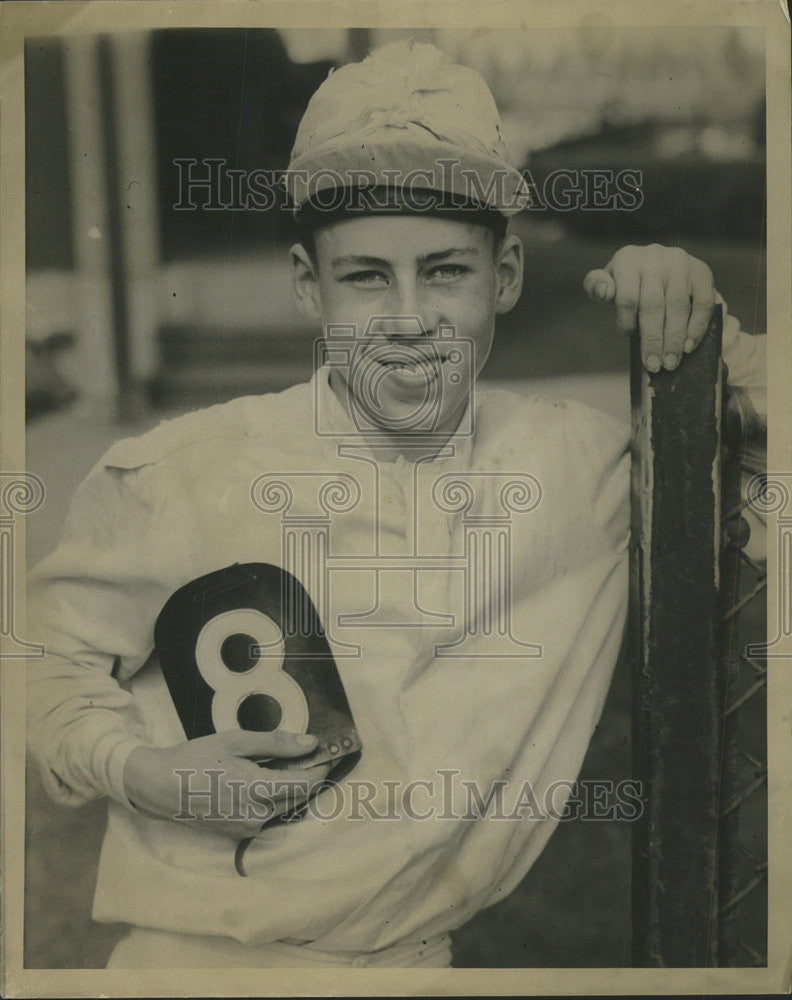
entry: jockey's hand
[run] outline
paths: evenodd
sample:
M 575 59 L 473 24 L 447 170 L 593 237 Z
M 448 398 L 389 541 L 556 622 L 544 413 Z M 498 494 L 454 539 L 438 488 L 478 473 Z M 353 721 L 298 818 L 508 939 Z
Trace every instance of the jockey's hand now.
M 260 768 L 255 761 L 264 758 L 299 758 L 313 752 L 317 739 L 280 730 L 261 732 L 235 730 L 217 733 L 163 748 L 140 746 L 133 750 L 126 761 L 123 779 L 128 800 L 140 811 L 154 817 L 185 823 L 238 839 L 254 836 L 266 821 L 291 809 L 307 800 L 330 771 L 326 764 L 304 769 L 286 769 Z
M 624 333 L 640 332 L 641 354 L 644 366 L 651 372 L 676 368 L 683 354 L 694 351 L 706 332 L 715 302 L 715 290 L 712 273 L 709 267 L 680 248 L 655 244 L 648 246 L 626 246 L 617 251 L 604 268 L 590 271 L 585 277 L 583 286 L 590 298 L 615 305 L 617 325 Z

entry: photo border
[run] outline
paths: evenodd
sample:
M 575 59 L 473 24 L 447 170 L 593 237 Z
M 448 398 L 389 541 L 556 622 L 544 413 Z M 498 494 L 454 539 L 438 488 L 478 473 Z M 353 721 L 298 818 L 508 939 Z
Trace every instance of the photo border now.
M 743 25 L 765 27 L 767 118 L 767 242 L 768 336 L 768 470 L 787 470 L 790 464 L 792 290 L 790 286 L 790 69 L 789 26 L 782 4 L 773 0 L 705 0 L 658 4 L 635 0 L 604 3 L 591 0 L 501 0 L 497 3 L 462 0 L 399 0 L 350 0 L 340 8 L 320 0 L 239 2 L 235 0 L 183 0 L 165 5 L 157 0 L 8 0 L 0 5 L 0 90 L 2 97 L 0 176 L 0 464 L 5 472 L 25 469 L 24 416 L 25 253 L 23 44 L 26 37 L 177 27 L 420 27 L 557 28 L 625 26 Z M 348 969 L 98 970 L 31 970 L 22 967 L 24 856 L 24 660 L 6 659 L 2 672 L 2 920 L 4 944 L 2 994 L 9 997 L 106 996 L 483 995 L 758 993 L 789 991 L 792 966 L 792 644 L 786 636 L 783 658 L 768 660 L 768 841 L 769 875 L 768 965 L 766 969 Z M 17 518 L 14 569 L 18 618 L 24 623 L 25 518 Z M 777 551 L 768 543 L 768 616 L 771 630 L 782 595 L 777 592 Z M 777 514 L 768 517 L 768 538 L 773 540 Z

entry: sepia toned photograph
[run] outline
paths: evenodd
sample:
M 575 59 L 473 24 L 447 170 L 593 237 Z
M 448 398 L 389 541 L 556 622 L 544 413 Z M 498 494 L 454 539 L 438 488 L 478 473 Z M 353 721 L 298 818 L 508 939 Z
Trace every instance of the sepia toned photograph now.
M 1 465 L 5 996 L 282 995 L 774 992 L 790 988 L 789 878 L 792 588 L 792 473 L 789 469 L 789 22 L 773 3 L 671 5 L 665 17 L 574 3 L 566 20 L 526 1 L 495 10 L 361 3 L 353 16 L 277 4 L 11 3 L 5 7 L 3 203 L 4 296 Z

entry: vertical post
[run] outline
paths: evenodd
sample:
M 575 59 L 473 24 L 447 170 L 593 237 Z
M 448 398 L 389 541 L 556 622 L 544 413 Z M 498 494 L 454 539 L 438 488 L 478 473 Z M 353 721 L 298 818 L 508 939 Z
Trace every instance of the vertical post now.
M 720 662 L 721 497 L 720 492 L 722 400 L 721 308 L 717 306 L 703 343 L 675 371 L 650 374 L 643 368 L 637 343 L 633 345 L 631 368 L 632 420 L 632 515 L 630 631 L 634 670 L 633 683 L 634 769 L 644 788 L 645 810 L 633 836 L 633 963 L 637 966 L 698 967 L 718 964 L 718 834 L 723 707 L 726 680 Z
M 112 44 L 109 35 L 99 36 L 97 51 L 100 93 L 101 120 L 104 133 L 104 165 L 107 214 L 106 222 L 112 314 L 113 320 L 111 329 L 114 351 L 116 383 L 118 392 L 116 402 L 119 416 L 125 417 L 131 393 L 128 294 L 122 233 L 120 182 L 118 174 L 119 155 L 116 122 L 116 80 Z
M 155 136 L 150 64 L 151 60 L 150 31 L 136 31 L 117 34 L 111 40 L 114 75 L 114 105 L 113 123 L 117 133 L 117 162 L 114 166 L 118 180 L 120 234 L 127 287 L 126 292 L 129 376 L 133 392 L 154 375 L 160 365 L 157 338 L 162 309 L 158 276 L 159 246 Z
M 113 328 L 113 304 L 110 279 L 108 201 L 106 183 L 104 135 L 102 125 L 103 108 L 99 86 L 98 40 L 96 35 L 72 35 L 65 40 L 67 109 L 71 133 L 69 175 L 72 183 L 74 247 L 79 302 L 74 364 L 75 380 L 85 396 L 89 396 L 108 409 L 115 405 L 118 387 L 111 332 Z

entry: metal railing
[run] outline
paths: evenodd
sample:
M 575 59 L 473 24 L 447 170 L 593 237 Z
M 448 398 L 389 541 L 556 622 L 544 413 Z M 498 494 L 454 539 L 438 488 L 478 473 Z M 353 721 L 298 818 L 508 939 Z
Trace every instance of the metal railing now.
M 731 966 L 765 966 L 767 961 L 767 665 L 761 651 L 767 632 L 767 583 L 766 552 L 749 554 L 750 530 L 744 515 L 755 499 L 749 488 L 765 475 L 766 455 L 765 429 L 753 423 L 749 406 L 737 391 L 728 395 L 724 438 L 731 457 L 723 472 L 725 497 L 729 502 L 724 518 L 724 543 L 737 561 L 732 579 L 725 580 L 722 625 L 724 633 L 724 659 L 729 668 L 724 717 L 724 759 L 720 814 L 719 905 L 719 964 Z M 740 491 L 740 481 L 749 483 L 748 491 Z

